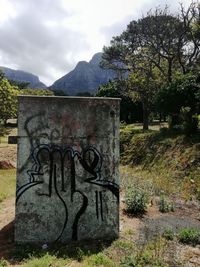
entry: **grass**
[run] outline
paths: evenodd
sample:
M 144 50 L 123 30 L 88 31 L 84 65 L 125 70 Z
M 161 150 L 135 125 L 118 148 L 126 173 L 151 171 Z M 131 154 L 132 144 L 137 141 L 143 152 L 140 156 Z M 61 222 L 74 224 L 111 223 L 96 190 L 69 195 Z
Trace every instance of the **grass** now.
M 167 266 L 163 258 L 165 254 L 165 250 L 167 246 L 167 241 L 160 237 L 152 241 L 141 246 L 138 245 L 129 240 L 126 240 L 122 238 L 118 239 L 108 246 L 102 243 L 97 250 L 94 250 L 94 244 L 87 245 L 87 248 L 81 247 L 75 249 L 63 245 L 54 249 L 50 248 L 44 250 L 34 247 L 20 246 L 15 252 L 15 254 L 12 254 L 12 259 L 19 264 L 24 267 L 44 267 L 55 266 L 53 267 L 70 266 L 90 267 L 99 266 L 112 267 L 131 266 L 142 267 L 151 266 L 158 267 L 156 266 L 165 267 Z M 137 265 L 130 265 L 134 262 Z
M 129 125 L 121 127 L 121 134 L 120 138 L 121 142 L 121 162 L 127 169 L 124 179 L 122 176 L 122 183 L 127 184 L 127 180 L 137 179 L 141 186 L 144 180 L 143 177 L 145 177 L 145 183 L 147 182 L 151 184 L 150 188 L 154 191 L 155 194 L 172 194 L 177 193 L 182 197 L 188 200 L 194 197 L 200 200 L 200 135 L 198 134 L 188 137 L 186 137 L 178 131 L 170 131 L 164 127 L 160 131 L 156 130 L 151 130 L 144 132 L 140 129 L 136 129 L 135 126 Z M 136 179 L 132 177 L 136 175 Z
M 11 135 L 16 136 L 17 134 L 17 128 L 11 128 L 9 127 L 5 128 L 0 125 L 0 144 L 8 144 L 8 135 Z
M 31 258 L 25 261 L 24 262 L 22 266 L 25 267 L 46 267 L 50 266 L 59 267 L 65 266 L 71 261 L 68 259 L 60 259 L 55 256 L 56 255 L 50 255 L 48 252 L 43 255 L 44 256 L 38 257 L 29 257 Z
M 9 170 L 0 170 L 0 203 L 7 198 L 11 197 L 15 195 L 16 181 L 16 171 L 15 169 L 11 169 Z

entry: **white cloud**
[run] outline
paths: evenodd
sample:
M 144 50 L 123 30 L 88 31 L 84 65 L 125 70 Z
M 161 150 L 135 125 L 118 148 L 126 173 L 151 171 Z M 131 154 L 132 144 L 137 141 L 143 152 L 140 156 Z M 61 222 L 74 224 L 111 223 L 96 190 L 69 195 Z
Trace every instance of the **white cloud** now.
M 142 0 L 138 1 L 130 0 L 50 0 L 0 0 L 0 35 L 1 39 L 0 46 L 0 65 L 20 69 L 31 72 L 39 76 L 41 80 L 49 85 L 54 81 L 71 70 L 79 60 L 89 60 L 93 54 L 102 50 L 103 45 L 107 45 L 112 36 L 119 34 L 125 29 L 130 20 L 139 17 L 151 8 L 159 5 L 163 5 L 168 2 L 160 0 Z M 169 3 L 173 10 L 177 10 L 179 1 L 173 0 Z M 190 0 L 183 0 L 186 5 Z

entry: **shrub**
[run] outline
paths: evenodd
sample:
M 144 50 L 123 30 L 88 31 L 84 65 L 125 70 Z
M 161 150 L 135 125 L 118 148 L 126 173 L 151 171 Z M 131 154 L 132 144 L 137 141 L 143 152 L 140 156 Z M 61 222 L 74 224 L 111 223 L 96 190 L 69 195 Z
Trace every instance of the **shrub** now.
M 100 252 L 101 253 L 95 254 L 91 256 L 86 260 L 87 264 L 87 266 L 103 266 L 114 267 L 115 265 L 113 261 L 107 256 Z
M 133 257 L 135 256 L 127 256 L 122 258 L 120 263 L 120 267 L 137 267 L 135 258 Z
M 163 213 L 171 211 L 174 211 L 174 207 L 173 203 L 169 203 L 164 197 L 165 196 L 162 196 L 159 203 L 159 211 Z
M 183 243 L 186 244 L 190 244 L 194 246 L 200 244 L 200 230 L 198 230 L 194 228 L 185 228 L 181 230 L 178 234 L 178 240 Z
M 165 229 L 165 231 L 164 231 L 162 236 L 167 240 L 173 240 L 174 238 L 174 234 L 172 230 L 170 229 Z
M 147 207 L 148 200 L 148 196 L 146 192 L 145 191 L 140 189 L 136 189 L 132 187 L 128 187 L 126 190 L 125 195 L 125 199 L 126 209 L 127 213 L 133 214 L 135 215 L 144 213 Z
M 8 266 L 8 262 L 6 260 L 2 259 L 0 259 L 0 267 L 4 267 Z

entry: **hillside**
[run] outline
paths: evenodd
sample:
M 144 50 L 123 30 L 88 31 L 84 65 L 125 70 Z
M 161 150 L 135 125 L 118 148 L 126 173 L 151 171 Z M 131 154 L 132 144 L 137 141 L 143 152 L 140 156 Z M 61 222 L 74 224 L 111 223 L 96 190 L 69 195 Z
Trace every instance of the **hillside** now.
M 25 82 L 29 83 L 29 86 L 27 87 L 34 89 L 45 89 L 46 87 L 46 85 L 39 80 L 38 76 L 35 75 L 21 70 L 16 70 L 0 66 L 0 70 L 2 70 L 5 75 L 5 77 L 9 80 L 11 80 L 21 82 Z
M 51 85 L 51 89 L 56 90 L 62 90 L 65 94 L 70 95 L 75 95 L 78 93 L 85 92 L 96 93 L 99 86 L 100 85 L 106 83 L 110 80 L 111 80 L 116 77 L 115 76 L 114 72 L 110 70 L 105 70 L 99 67 L 99 64 L 101 60 L 102 54 L 103 53 L 96 53 L 89 62 L 84 61 L 80 61 L 73 70 L 61 78 L 54 82 L 52 86 Z
M 159 131 L 154 129 L 144 133 L 142 130 L 138 129 L 132 125 L 122 126 L 120 134 L 121 138 L 121 164 L 131 166 L 135 171 L 135 175 L 146 177 L 147 180 L 149 177 L 154 185 L 154 190 L 156 193 L 162 193 L 171 195 L 176 194 L 181 198 L 186 200 L 193 199 L 200 199 L 200 138 L 199 133 L 187 137 L 176 131 L 171 131 L 166 128 L 164 128 Z

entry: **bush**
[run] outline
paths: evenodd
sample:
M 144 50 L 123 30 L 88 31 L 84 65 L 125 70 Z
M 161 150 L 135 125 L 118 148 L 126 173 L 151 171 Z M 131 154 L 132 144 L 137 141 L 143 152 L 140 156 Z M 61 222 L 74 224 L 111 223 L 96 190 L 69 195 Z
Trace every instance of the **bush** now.
M 169 203 L 165 198 L 166 197 L 162 196 L 159 203 L 159 211 L 163 213 L 171 211 L 174 211 L 174 207 L 173 203 Z
M 165 229 L 165 230 L 162 235 L 166 240 L 173 240 L 174 238 L 174 234 L 172 230 L 170 229 Z
M 135 257 L 133 256 L 127 256 L 122 258 L 120 263 L 120 267 L 137 267 Z
M 132 188 L 133 187 L 129 187 L 126 189 L 125 196 L 125 201 L 127 214 L 128 213 L 135 215 L 144 213 L 146 211 L 148 200 L 148 196 L 146 192 L 144 190 Z
M 9 132 L 9 130 L 7 128 L 3 127 L 0 126 L 0 138 L 2 135 L 2 137 L 8 134 Z
M 2 259 L 0 259 L 0 267 L 7 267 L 8 266 L 8 262 L 6 260 Z
M 185 244 L 189 244 L 194 246 L 200 244 L 200 230 L 198 230 L 194 228 L 185 228 L 181 230 L 178 234 L 178 240 L 183 243 Z

